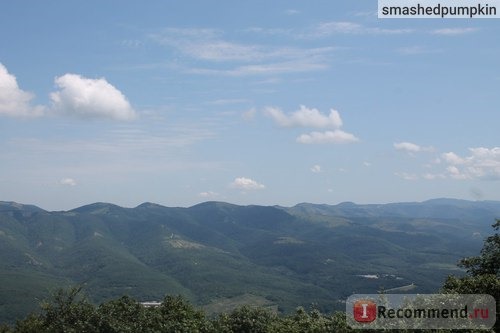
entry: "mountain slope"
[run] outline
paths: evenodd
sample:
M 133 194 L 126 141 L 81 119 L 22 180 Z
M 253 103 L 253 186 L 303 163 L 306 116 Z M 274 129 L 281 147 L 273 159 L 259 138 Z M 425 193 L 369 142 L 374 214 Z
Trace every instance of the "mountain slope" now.
M 455 264 L 460 257 L 476 254 L 495 217 L 500 216 L 500 202 L 475 202 L 441 199 L 418 203 L 406 203 L 382 205 L 360 205 L 345 203 L 333 206 L 327 205 L 301 204 L 293 207 L 240 206 L 219 202 L 208 202 L 187 208 L 171 208 L 147 202 L 134 208 L 125 208 L 105 203 L 97 203 L 62 212 L 48 212 L 37 207 L 9 202 L 0 202 L 0 321 L 12 321 L 35 308 L 38 301 L 56 287 L 81 283 L 91 299 L 97 302 L 127 294 L 141 300 L 159 300 L 166 294 L 182 294 L 198 304 L 215 308 L 229 299 L 258 299 L 283 311 L 289 311 L 300 305 L 316 304 L 325 311 L 341 307 L 338 301 L 355 292 L 372 293 L 382 288 L 389 289 L 410 285 L 414 292 L 435 292 L 447 275 L 458 272 Z

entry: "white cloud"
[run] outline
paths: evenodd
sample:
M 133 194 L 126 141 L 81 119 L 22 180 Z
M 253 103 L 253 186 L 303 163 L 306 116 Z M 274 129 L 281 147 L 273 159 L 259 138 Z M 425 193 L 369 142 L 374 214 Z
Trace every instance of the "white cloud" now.
M 286 127 L 326 128 L 330 128 L 334 129 L 322 132 L 315 131 L 308 134 L 303 134 L 296 138 L 297 143 L 310 144 L 335 143 L 347 143 L 359 141 L 359 139 L 352 134 L 341 130 L 343 123 L 339 113 L 337 110 L 331 109 L 329 115 L 322 114 L 319 110 L 301 105 L 298 111 L 287 114 L 284 113 L 281 109 L 273 107 L 266 107 L 264 113 L 273 119 L 279 126 Z
M 452 152 L 442 154 L 443 161 L 450 165 L 446 168 L 448 176 L 455 179 L 471 179 L 494 180 L 500 180 L 500 147 L 489 148 L 481 147 L 469 148 L 470 156 L 462 157 Z
M 285 61 L 285 62 L 265 64 L 260 64 L 239 66 L 235 68 L 226 70 L 199 68 L 194 68 L 188 71 L 188 72 L 193 74 L 208 75 L 241 76 L 262 75 L 270 75 L 316 71 L 328 68 L 325 64 L 308 61 Z
M 279 126 L 286 127 L 300 127 L 323 128 L 332 128 L 339 129 L 342 125 L 342 121 L 339 113 L 337 110 L 331 109 L 328 116 L 321 114 L 316 108 L 308 108 L 303 105 L 301 105 L 299 110 L 287 115 L 278 108 L 268 107 L 265 109 L 265 113 L 273 119 Z
M 188 29 L 168 28 L 157 34 L 149 36 L 158 44 L 172 48 L 181 54 L 196 60 L 219 63 L 227 62 L 240 64 L 232 68 L 210 67 L 203 67 L 210 65 L 204 64 L 200 67 L 193 67 L 185 69 L 188 73 L 206 75 L 223 75 L 232 76 L 265 75 L 302 72 L 320 70 L 327 68 L 328 55 L 336 48 L 332 47 L 310 48 L 302 48 L 270 45 L 246 44 L 225 40 L 222 31 L 211 29 Z M 261 28 L 254 28 L 250 31 L 263 32 Z M 274 30 L 274 34 L 279 33 Z
M 453 36 L 467 34 L 475 32 L 479 30 L 478 28 L 468 27 L 466 28 L 448 28 L 438 29 L 431 31 L 431 33 L 436 35 Z
M 62 185 L 69 186 L 76 186 L 77 184 L 77 183 L 74 179 L 70 178 L 65 178 L 61 179 L 59 183 Z
M 315 173 L 319 173 L 322 172 L 322 169 L 320 165 L 314 165 L 311 169 L 310 168 L 311 172 Z
M 267 56 L 259 46 L 242 44 L 225 41 L 220 38 L 221 33 L 213 29 L 194 29 L 166 28 L 161 33 L 150 36 L 160 44 L 172 47 L 185 54 L 197 59 L 213 61 L 235 61 L 258 60 L 262 59 Z
M 221 31 L 210 29 L 188 29 L 168 28 L 157 34 L 151 36 L 153 40 L 162 45 L 171 47 L 186 55 L 195 59 L 220 62 L 224 61 L 247 62 L 258 62 L 271 59 L 285 59 L 289 60 L 306 59 L 321 57 L 335 49 L 332 47 L 315 48 L 305 49 L 293 47 L 281 47 L 253 44 L 246 44 L 231 42 L 223 39 Z
M 256 46 L 252 45 L 247 45 L 229 42 L 221 40 L 211 40 L 206 41 L 181 45 L 181 50 L 186 53 L 196 58 L 213 61 L 245 61 L 250 59 L 253 60 L 260 60 L 266 57 L 266 54 Z
M 40 106 L 31 106 L 31 101 L 34 97 L 34 95 L 28 92 L 21 90 L 18 86 L 16 77 L 8 72 L 5 66 L 0 62 L 0 115 L 10 116 L 14 117 L 18 116 L 23 117 L 30 117 L 41 116 L 44 111 L 44 107 Z
M 207 191 L 205 192 L 200 192 L 198 195 L 203 198 L 213 198 L 219 196 L 219 194 L 215 192 L 211 191 Z
M 397 142 L 399 143 L 394 143 L 394 148 L 398 149 L 396 150 L 401 150 L 412 153 L 416 153 L 422 150 L 422 149 L 420 146 L 410 142 Z
M 404 151 L 409 153 L 426 152 L 430 152 L 434 151 L 434 147 L 423 147 L 413 143 L 409 142 L 400 142 L 398 143 L 394 143 L 393 145 L 396 150 Z
M 413 143 L 407 142 L 402 142 L 398 143 L 394 143 L 394 145 L 393 145 L 396 150 L 401 150 L 409 152 L 417 152 L 421 151 L 421 147 Z
M 451 178 L 458 179 L 467 179 L 469 178 L 466 174 L 461 172 L 456 166 L 448 166 L 446 169 L 446 170 Z
M 265 185 L 259 183 L 252 179 L 243 177 L 239 177 L 234 180 L 230 185 L 231 189 L 232 188 L 244 190 L 255 190 L 264 189 Z
M 328 37 L 332 35 L 339 34 L 353 34 L 364 35 L 368 34 L 373 35 L 389 35 L 406 34 L 411 33 L 415 30 L 411 29 L 387 29 L 376 27 L 366 27 L 360 24 L 352 22 L 344 21 L 336 21 L 332 22 L 324 22 L 317 25 L 309 32 L 302 35 L 302 37 L 309 38 L 317 38 Z
M 488 148 L 480 147 L 470 148 L 468 156 L 461 156 L 454 152 L 448 152 L 440 154 L 439 157 L 434 158 L 430 163 L 422 165 L 428 170 L 419 176 L 413 173 L 396 173 L 397 176 L 408 180 L 415 180 L 419 178 L 429 180 L 444 179 L 467 180 L 478 180 L 495 181 L 500 180 L 500 147 Z M 422 151 L 425 149 L 415 144 L 407 143 L 401 143 L 398 145 L 395 144 L 396 149 L 404 150 L 411 154 Z
M 334 131 L 316 132 L 312 132 L 308 134 L 303 134 L 299 136 L 296 140 L 297 142 L 305 144 L 322 144 L 333 143 L 337 144 L 344 143 L 350 143 L 359 141 L 359 139 L 352 134 L 339 130 Z
M 445 162 L 453 165 L 464 164 L 466 161 L 462 158 L 460 157 L 456 154 L 452 152 L 447 152 L 449 153 L 444 153 L 441 155 L 443 159 Z
M 90 79 L 74 74 L 67 74 L 56 78 L 55 82 L 59 90 L 50 94 L 53 105 L 53 110 L 58 113 L 70 115 L 85 118 L 108 118 L 118 120 L 131 120 L 136 117 L 136 113 L 133 109 L 124 95 L 117 89 L 103 78 L 97 79 Z

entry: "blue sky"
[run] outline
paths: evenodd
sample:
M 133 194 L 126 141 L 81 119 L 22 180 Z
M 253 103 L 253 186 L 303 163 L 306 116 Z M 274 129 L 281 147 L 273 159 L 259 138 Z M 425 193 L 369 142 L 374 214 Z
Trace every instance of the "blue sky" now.
M 103 201 L 130 207 L 149 201 L 169 206 L 189 206 L 209 199 L 240 204 L 291 205 L 301 202 L 336 204 L 340 202 L 379 203 L 449 197 L 476 200 L 500 200 L 500 58 L 499 19 L 377 19 L 377 1 L 334 1 L 11 1 L 0 4 L 0 199 L 35 204 L 49 210 L 68 209 L 92 202 Z

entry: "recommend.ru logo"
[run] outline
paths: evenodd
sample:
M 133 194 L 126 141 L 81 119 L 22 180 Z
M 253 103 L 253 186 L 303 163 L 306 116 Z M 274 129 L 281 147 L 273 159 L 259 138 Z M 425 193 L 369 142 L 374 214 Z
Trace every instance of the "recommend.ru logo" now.
M 496 301 L 491 295 L 462 294 L 381 294 L 356 294 L 349 297 L 346 303 L 347 322 L 352 328 L 367 329 L 489 329 L 494 326 L 496 319 Z

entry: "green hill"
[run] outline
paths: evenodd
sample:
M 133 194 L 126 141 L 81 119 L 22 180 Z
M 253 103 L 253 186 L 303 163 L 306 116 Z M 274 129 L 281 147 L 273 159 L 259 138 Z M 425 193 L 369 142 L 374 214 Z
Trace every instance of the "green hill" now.
M 457 274 L 455 263 L 458 259 L 478 252 L 494 218 L 500 216 L 500 202 L 475 202 L 441 199 L 418 203 L 406 203 L 382 205 L 360 205 L 345 203 L 333 206 L 327 205 L 301 204 L 291 207 L 240 206 L 219 202 L 208 202 L 187 208 L 171 208 L 151 203 L 145 203 L 134 208 L 125 208 L 105 203 L 95 203 L 68 211 L 49 212 L 34 206 L 0 201 L 0 322 L 11 322 L 34 310 L 40 301 L 57 287 L 80 284 L 93 301 L 99 302 L 125 295 L 146 301 L 160 300 L 167 294 L 181 294 L 196 304 L 211 309 L 224 308 L 244 298 L 286 312 L 302 305 L 315 304 L 325 312 L 342 308 L 340 301 L 353 293 L 373 293 L 382 288 L 396 291 L 411 284 L 413 293 L 433 292 L 439 288 L 448 274 Z

